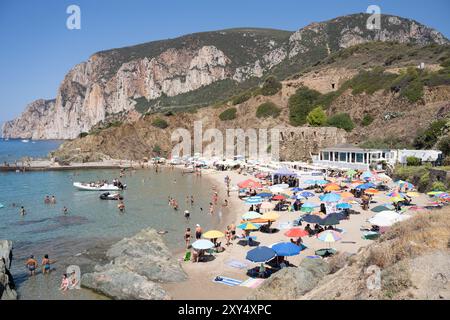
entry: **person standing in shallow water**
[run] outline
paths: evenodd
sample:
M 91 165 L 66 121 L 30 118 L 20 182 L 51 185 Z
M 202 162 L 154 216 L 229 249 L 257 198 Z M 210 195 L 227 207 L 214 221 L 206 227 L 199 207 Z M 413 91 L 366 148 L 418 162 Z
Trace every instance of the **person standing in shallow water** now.
M 23 216 L 26 214 L 26 211 L 24 207 L 22 206 L 21 205 L 20 211 L 20 215 Z
M 36 259 L 35 259 L 33 255 L 31 255 L 28 260 L 27 260 L 25 264 L 27 268 L 30 273 L 29 275 L 32 276 L 34 276 L 37 268 L 38 268 L 38 263 Z
M 41 265 L 42 269 L 42 273 L 45 274 L 49 274 L 51 270 L 51 262 L 47 253 L 42 260 Z
M 185 239 L 186 249 L 188 249 L 190 245 L 191 233 L 191 232 L 190 228 L 186 228 L 186 231 L 184 237 Z

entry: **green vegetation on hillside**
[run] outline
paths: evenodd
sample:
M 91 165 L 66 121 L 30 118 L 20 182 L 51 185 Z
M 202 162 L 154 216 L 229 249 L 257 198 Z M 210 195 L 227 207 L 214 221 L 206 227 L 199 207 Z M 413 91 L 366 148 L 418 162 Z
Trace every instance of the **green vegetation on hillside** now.
M 327 94 L 322 94 L 315 90 L 310 89 L 306 87 L 300 87 L 289 99 L 288 105 L 289 107 L 289 115 L 290 123 L 295 126 L 299 126 L 306 123 L 306 119 L 310 111 L 319 105 L 326 109 L 330 104 L 334 95 L 334 92 Z
M 230 107 L 232 108 L 229 108 L 224 111 L 219 115 L 219 119 L 223 121 L 225 121 L 232 120 L 236 118 L 237 109 L 234 107 Z
M 414 141 L 414 147 L 417 149 L 431 149 L 435 145 L 442 133 L 447 124 L 447 120 L 441 119 L 442 120 L 437 120 L 431 123 L 428 128 L 420 132 L 417 136 Z
M 343 129 L 347 131 L 348 132 L 352 131 L 355 126 L 349 114 L 347 113 L 338 113 L 328 118 L 328 125 Z
M 308 124 L 312 126 L 323 126 L 327 124 L 327 117 L 324 111 L 320 105 L 309 112 L 306 119 Z
M 364 116 L 361 122 L 362 127 L 363 126 L 368 126 L 372 123 L 374 119 L 371 115 L 367 114 L 365 115 Z
M 256 113 L 256 117 L 261 118 L 273 117 L 274 118 L 278 117 L 281 111 L 281 109 L 275 104 L 271 102 L 266 102 L 258 106 Z
M 158 128 L 163 129 L 167 128 L 169 125 L 166 120 L 159 118 L 155 118 L 152 122 L 152 124 L 153 126 Z
M 282 84 L 278 81 L 276 77 L 272 76 L 268 76 L 270 77 L 266 78 L 262 86 L 261 90 L 261 94 L 265 96 L 270 96 L 275 94 L 281 90 L 282 86 Z

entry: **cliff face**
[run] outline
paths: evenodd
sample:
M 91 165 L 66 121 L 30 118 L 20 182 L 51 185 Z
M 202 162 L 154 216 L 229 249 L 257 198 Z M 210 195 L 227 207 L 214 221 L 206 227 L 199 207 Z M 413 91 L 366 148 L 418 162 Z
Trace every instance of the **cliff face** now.
M 93 126 L 114 114 L 127 113 L 135 108 L 143 114 L 150 108 L 156 108 L 165 98 L 205 90 L 215 84 L 223 84 L 220 88 L 212 89 L 195 96 L 195 103 L 201 104 L 214 102 L 215 96 L 232 91 L 273 71 L 278 75 L 287 76 L 343 48 L 367 41 L 388 41 L 443 44 L 449 42 L 442 34 L 414 21 L 391 16 L 382 16 L 382 30 L 367 30 L 365 26 L 368 15 L 358 14 L 338 18 L 325 22 L 312 24 L 295 32 L 259 29 L 234 29 L 189 35 L 178 38 L 96 53 L 86 61 L 76 66 L 66 75 L 57 92 L 56 99 L 50 101 L 38 100 L 30 104 L 19 118 L 5 123 L 2 129 L 2 136 L 10 138 L 57 139 L 69 139 L 77 137 L 81 132 L 88 132 Z

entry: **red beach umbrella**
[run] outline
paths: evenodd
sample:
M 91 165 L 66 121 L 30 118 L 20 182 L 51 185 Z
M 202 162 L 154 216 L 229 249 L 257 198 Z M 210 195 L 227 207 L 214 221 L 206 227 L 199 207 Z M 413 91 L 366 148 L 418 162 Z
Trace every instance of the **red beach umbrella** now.
M 308 236 L 309 234 L 308 232 L 302 229 L 298 228 L 292 228 L 284 233 L 285 236 L 290 237 L 296 238 L 301 237 Z

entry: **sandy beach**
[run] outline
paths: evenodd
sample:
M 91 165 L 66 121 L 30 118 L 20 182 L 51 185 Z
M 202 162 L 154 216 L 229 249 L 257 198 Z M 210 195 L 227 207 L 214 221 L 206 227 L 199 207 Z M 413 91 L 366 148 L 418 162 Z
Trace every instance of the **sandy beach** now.
M 188 275 L 188 280 L 184 282 L 163 284 L 163 286 L 174 299 L 190 299 L 194 300 L 221 299 L 233 300 L 238 299 L 245 299 L 254 289 L 241 286 L 229 286 L 212 282 L 216 276 L 223 276 L 243 281 L 249 278 L 246 274 L 246 270 L 258 265 L 245 259 L 247 252 L 254 247 L 238 245 L 238 239 L 232 241 L 233 244 L 227 247 L 224 239 L 219 239 L 225 248 L 224 252 L 214 254 L 214 258 L 205 262 L 196 263 L 190 262 L 181 262 L 183 268 Z M 365 211 L 358 205 L 354 205 L 353 209 L 361 214 L 351 215 L 349 220 L 342 220 L 337 227 L 342 230 L 342 240 L 332 244 L 332 247 L 341 252 L 357 253 L 360 248 L 373 242 L 362 238 L 361 226 L 368 226 L 367 220 L 375 214 L 369 210 Z M 253 232 L 251 236 L 256 236 L 260 245 L 269 246 L 278 242 L 285 242 L 291 240 L 283 234 L 290 227 L 283 227 L 286 223 L 294 221 L 300 216 L 300 212 L 280 212 L 280 219 L 272 224 L 273 228 L 280 230 L 274 233 L 263 233 L 259 231 Z M 231 187 L 248 178 L 256 179 L 248 174 L 240 174 L 234 171 L 203 170 L 203 177 L 211 179 L 212 183 L 219 188 L 219 204 L 226 196 L 226 191 L 224 179 L 227 174 L 231 179 Z M 240 224 L 242 214 L 248 211 L 249 206 L 239 199 L 236 191 L 231 191 L 229 199 L 229 207 L 224 215 L 223 226 L 219 230 L 223 232 L 228 224 L 234 221 L 236 225 Z M 307 256 L 314 255 L 316 250 L 329 247 L 315 237 L 304 237 L 303 241 L 307 248 L 298 255 L 287 258 L 290 263 L 296 266 Z M 370 207 L 389 202 L 386 192 L 381 192 L 373 197 Z M 227 261 L 232 259 L 246 264 L 248 268 L 238 269 L 227 265 Z M 424 193 L 413 199 L 413 204 L 424 205 L 428 198 Z M 311 202 L 321 204 L 317 196 L 307 200 Z M 237 228 L 237 235 L 241 234 L 241 230 Z M 177 258 L 183 256 L 184 252 L 178 254 Z

